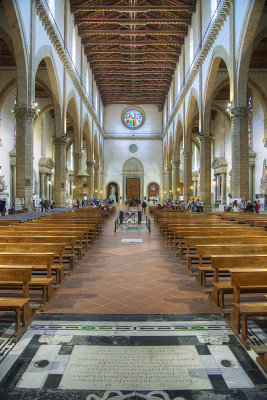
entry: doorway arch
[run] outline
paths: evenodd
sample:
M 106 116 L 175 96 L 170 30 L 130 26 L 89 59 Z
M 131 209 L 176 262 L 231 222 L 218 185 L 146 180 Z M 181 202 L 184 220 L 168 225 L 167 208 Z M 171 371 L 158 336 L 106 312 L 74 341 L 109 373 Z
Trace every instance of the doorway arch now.
M 138 199 L 143 199 L 144 195 L 144 168 L 142 163 L 138 158 L 132 157 L 125 162 L 123 166 L 122 175 L 123 179 L 123 203 L 131 198 Z

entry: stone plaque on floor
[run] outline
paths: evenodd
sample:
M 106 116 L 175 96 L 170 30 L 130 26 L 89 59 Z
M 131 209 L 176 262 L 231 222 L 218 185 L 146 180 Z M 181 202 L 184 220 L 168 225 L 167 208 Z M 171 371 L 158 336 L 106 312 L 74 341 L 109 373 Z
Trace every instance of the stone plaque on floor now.
M 197 351 L 194 346 L 95 346 L 75 345 L 61 381 L 59 388 L 64 389 L 132 390 L 157 390 L 161 389 L 175 390 L 212 389 L 211 384 Z

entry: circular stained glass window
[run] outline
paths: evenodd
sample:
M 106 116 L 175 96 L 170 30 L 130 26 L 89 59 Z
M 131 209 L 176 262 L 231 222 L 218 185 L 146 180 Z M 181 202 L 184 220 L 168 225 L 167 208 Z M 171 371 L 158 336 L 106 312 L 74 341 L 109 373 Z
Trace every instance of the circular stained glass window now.
M 121 119 L 123 123 L 127 128 L 132 129 L 136 129 L 142 126 L 145 120 L 145 114 L 143 110 L 139 107 L 128 107 L 123 111 Z

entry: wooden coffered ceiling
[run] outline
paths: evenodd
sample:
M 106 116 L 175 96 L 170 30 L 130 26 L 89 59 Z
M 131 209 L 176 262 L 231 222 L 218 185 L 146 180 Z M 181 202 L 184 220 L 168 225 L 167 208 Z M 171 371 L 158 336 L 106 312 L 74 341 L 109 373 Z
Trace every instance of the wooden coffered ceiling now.
M 76 24 L 89 62 L 101 95 L 104 105 L 115 103 L 140 104 L 157 104 L 161 110 L 164 103 L 181 50 L 185 37 L 188 33 L 188 28 L 191 23 L 191 18 L 196 6 L 196 0 L 70 0 L 71 10 L 74 14 Z

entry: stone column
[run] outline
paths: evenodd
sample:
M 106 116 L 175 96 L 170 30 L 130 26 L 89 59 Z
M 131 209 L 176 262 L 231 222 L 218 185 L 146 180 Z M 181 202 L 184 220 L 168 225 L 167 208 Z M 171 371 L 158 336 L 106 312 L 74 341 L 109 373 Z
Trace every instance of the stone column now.
M 41 172 L 40 175 L 40 194 L 41 200 L 45 200 L 45 190 L 44 192 L 45 184 L 45 179 L 44 172 Z
M 249 199 L 247 200 L 251 200 L 252 204 L 254 203 L 254 165 L 249 165 Z
M 93 169 L 95 170 L 94 177 L 94 189 L 95 197 L 96 199 L 100 199 L 100 167 L 98 166 Z
M 173 199 L 174 201 L 179 200 L 179 191 L 178 191 L 180 184 L 180 161 L 172 161 L 172 187 Z
M 167 174 L 168 172 L 167 167 L 166 165 L 163 169 L 163 201 L 165 201 L 167 197 Z
M 232 147 L 232 193 L 233 199 L 238 198 L 244 198 L 248 201 L 249 189 L 249 157 L 248 134 L 248 107 L 234 107 L 230 109 L 231 115 L 231 125 Z
M 66 139 L 62 137 L 57 137 L 53 139 L 54 141 L 55 149 L 55 153 L 54 182 L 54 199 L 55 207 L 65 207 L 66 197 Z
M 73 151 L 74 169 L 74 179 L 73 183 L 74 187 L 73 192 L 73 200 L 77 201 L 77 200 L 81 201 L 82 199 L 80 198 L 81 186 L 81 178 L 77 177 L 77 175 L 79 172 L 81 168 L 81 165 L 82 153 L 78 151 Z
M 221 204 L 223 205 L 227 205 L 227 185 L 226 176 L 226 172 L 222 172 L 222 176 L 221 183 L 222 184 L 221 191 Z
M 213 180 L 214 184 L 214 204 L 215 204 L 218 198 L 218 175 L 217 174 L 215 175 L 214 176 Z
M 16 120 L 16 197 L 24 198 L 25 209 L 26 208 L 31 211 L 33 203 L 33 122 L 37 115 L 37 112 L 35 108 L 20 106 L 14 106 L 14 112 Z
M 87 168 L 87 172 L 90 176 L 88 178 L 88 183 L 89 195 L 89 199 L 87 200 L 90 200 L 94 198 L 94 166 L 95 162 L 93 159 L 92 161 L 88 161 L 86 162 Z
M 168 191 L 167 196 L 169 200 L 172 200 L 173 196 L 172 187 L 172 164 L 170 163 L 168 167 Z
M 185 204 L 187 203 L 192 195 L 192 151 L 185 151 L 183 152 L 184 162 L 184 200 Z
M 201 143 L 200 154 L 200 192 L 201 200 L 203 203 L 203 211 L 211 211 L 211 144 L 212 140 L 213 140 L 211 136 L 201 136 L 200 139 Z

